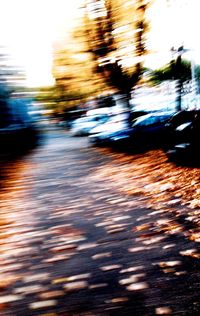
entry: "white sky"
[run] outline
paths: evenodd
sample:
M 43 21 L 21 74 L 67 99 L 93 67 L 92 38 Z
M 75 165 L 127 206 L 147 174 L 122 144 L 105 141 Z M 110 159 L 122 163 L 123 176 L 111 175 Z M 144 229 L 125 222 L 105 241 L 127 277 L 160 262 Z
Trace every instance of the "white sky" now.
M 0 46 L 4 45 L 8 46 L 17 63 L 25 66 L 27 77 L 27 85 L 35 86 L 40 85 L 47 85 L 52 83 L 53 79 L 51 75 L 52 57 L 51 53 L 53 41 L 55 40 L 59 31 L 65 26 L 66 29 L 71 28 L 74 23 L 76 16 L 78 12 L 77 8 L 81 1 L 82 0 L 4 0 L 0 0 L 1 15 L 0 22 Z
M 32 86 L 41 85 L 47 85 L 53 82 L 51 75 L 52 55 L 51 56 L 52 44 L 60 30 L 72 28 L 76 17 L 78 13 L 77 9 L 82 0 L 0 0 L 1 15 L 0 22 L 0 45 L 8 45 L 17 62 L 25 67 L 27 74 L 27 84 Z M 150 12 L 150 16 L 153 20 L 151 30 L 151 49 L 156 52 L 159 51 L 159 55 L 149 58 L 149 63 L 156 68 L 169 60 L 169 50 L 174 45 L 177 47 L 183 43 L 186 48 L 194 49 L 193 56 L 196 61 L 200 63 L 200 42 L 198 39 L 198 32 L 200 28 L 199 16 L 200 8 L 200 0 L 169 0 L 173 3 L 173 10 L 166 6 L 166 0 L 155 0 L 154 6 Z
M 159 51 L 159 55 L 154 55 L 156 56 L 151 58 L 157 68 L 164 63 L 169 61 L 170 55 L 169 50 L 173 45 L 176 49 L 183 44 L 185 48 L 192 50 L 190 53 L 184 55 L 183 57 L 188 58 L 192 58 L 198 63 L 200 63 L 200 42 L 198 38 L 199 37 L 200 23 L 199 15 L 200 9 L 200 0 L 167 0 L 171 5 L 167 5 L 167 1 L 165 0 L 155 0 L 154 5 L 150 11 L 149 16 L 151 19 L 151 46 L 152 50 L 156 52 Z

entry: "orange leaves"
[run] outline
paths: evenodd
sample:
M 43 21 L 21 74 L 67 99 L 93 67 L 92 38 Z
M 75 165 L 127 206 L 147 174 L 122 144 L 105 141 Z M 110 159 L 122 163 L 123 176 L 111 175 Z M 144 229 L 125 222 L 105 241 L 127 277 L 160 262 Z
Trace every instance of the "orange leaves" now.
M 147 230 L 150 226 L 150 224 L 148 223 L 146 224 L 140 225 L 135 227 L 133 230 L 136 231 L 140 231 Z
M 197 208 L 200 204 L 200 170 L 196 168 L 179 167 L 167 161 L 166 155 L 161 150 L 153 150 L 142 155 L 130 155 L 119 153 L 115 154 L 107 150 L 106 154 L 108 154 L 112 157 L 112 161 L 110 165 L 103 166 L 101 170 L 97 170 L 102 175 L 114 182 L 118 182 L 120 191 L 123 191 L 130 195 L 146 195 L 153 203 L 160 202 L 166 202 L 174 204 L 186 204 L 191 208 Z
M 196 242 L 200 242 L 200 232 L 194 232 L 196 233 L 192 233 L 189 239 Z

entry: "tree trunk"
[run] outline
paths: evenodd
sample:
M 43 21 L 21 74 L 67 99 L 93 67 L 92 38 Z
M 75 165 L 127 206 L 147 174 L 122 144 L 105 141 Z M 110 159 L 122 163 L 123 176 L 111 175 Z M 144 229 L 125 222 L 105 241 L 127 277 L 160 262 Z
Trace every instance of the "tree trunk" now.
M 175 71 L 176 71 L 175 75 L 177 80 L 177 88 L 176 86 L 177 91 L 176 106 L 177 111 L 181 111 L 182 106 L 181 102 L 182 100 L 181 96 L 182 96 L 182 81 L 181 65 L 182 55 L 183 47 L 179 47 L 178 51 L 179 53 L 178 58 L 177 56 Z
M 176 86 L 177 91 L 176 104 L 176 109 L 177 111 L 181 111 L 182 107 L 182 80 L 180 79 L 178 79 L 177 84 L 177 88 Z

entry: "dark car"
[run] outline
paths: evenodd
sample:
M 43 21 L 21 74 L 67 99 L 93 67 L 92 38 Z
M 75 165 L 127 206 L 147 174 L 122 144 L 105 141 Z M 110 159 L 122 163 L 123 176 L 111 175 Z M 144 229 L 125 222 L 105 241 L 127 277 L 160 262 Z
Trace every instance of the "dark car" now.
M 147 115 L 141 117 L 135 120 L 132 125 L 131 139 L 132 143 L 136 143 L 140 148 L 140 146 L 151 147 L 163 146 L 164 141 L 165 143 L 166 133 L 166 129 L 165 124 L 169 121 L 173 114 L 172 112 L 158 112 L 156 113 L 151 113 Z
M 153 113 L 141 116 L 132 121 L 131 125 L 126 122 L 124 122 L 114 126 L 108 130 L 102 132 L 97 134 L 91 135 L 91 138 L 97 142 L 105 142 L 116 145 L 119 144 L 119 145 L 123 144 L 124 145 L 133 147 L 150 146 L 155 146 L 162 143 L 164 137 L 165 129 L 165 123 L 169 120 L 172 115 L 172 112 L 161 112 L 157 113 Z
M 94 145 L 94 144 L 99 145 L 105 145 L 110 144 L 114 141 L 119 141 L 122 139 L 126 138 L 130 131 L 132 127 L 132 124 L 133 120 L 143 115 L 147 115 L 147 112 L 143 111 L 133 111 L 125 110 L 121 112 L 116 114 L 110 115 L 110 117 L 107 121 L 106 123 L 100 125 L 95 128 L 92 129 L 89 134 L 89 142 Z
M 195 110 L 197 111 L 191 111 L 190 116 L 190 120 L 188 117 L 186 121 L 186 122 L 183 123 L 176 127 L 173 131 L 173 141 L 171 142 L 171 146 L 167 151 L 168 156 L 170 159 L 188 162 L 199 162 L 200 164 L 200 143 L 199 139 L 200 131 L 200 110 Z
M 28 105 L 26 100 L 22 99 L 9 99 L 5 100 L 0 100 L 0 144 L 1 142 L 0 153 L 2 155 L 14 152 L 18 152 L 25 148 L 35 145 L 38 139 L 38 131 L 35 124 L 30 116 L 28 112 Z
M 165 149 L 167 150 L 173 146 L 177 141 L 176 139 L 177 135 L 176 130 L 177 127 L 183 124 L 186 124 L 191 122 L 194 120 L 195 116 L 198 112 L 197 110 L 190 111 L 184 110 L 182 111 L 180 111 L 174 114 L 166 124 L 165 126 L 166 130 L 166 134 Z

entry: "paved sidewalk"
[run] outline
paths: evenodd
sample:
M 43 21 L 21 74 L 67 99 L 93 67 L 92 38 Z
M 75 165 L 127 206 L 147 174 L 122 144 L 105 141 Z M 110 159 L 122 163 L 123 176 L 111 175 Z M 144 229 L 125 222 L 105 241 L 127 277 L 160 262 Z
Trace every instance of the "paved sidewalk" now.
M 86 138 L 72 138 L 66 132 L 56 129 L 49 132 L 42 146 L 10 165 L 0 193 L 0 221 L 1 227 L 0 238 L 0 315 L 18 316 L 25 315 L 67 316 L 82 315 L 134 315 L 138 316 L 157 315 L 200 315 L 200 275 L 198 225 L 194 227 L 195 223 L 181 216 L 179 205 L 168 205 L 168 209 L 162 205 L 162 201 L 152 202 L 152 197 L 141 192 L 129 193 L 126 186 L 127 181 L 126 172 L 123 173 L 124 161 L 117 163 L 118 153 L 113 155 L 101 150 L 89 147 Z M 188 234 L 191 229 L 193 234 Z M 196 233 L 196 238 L 191 238 Z

